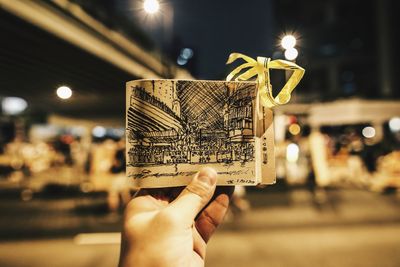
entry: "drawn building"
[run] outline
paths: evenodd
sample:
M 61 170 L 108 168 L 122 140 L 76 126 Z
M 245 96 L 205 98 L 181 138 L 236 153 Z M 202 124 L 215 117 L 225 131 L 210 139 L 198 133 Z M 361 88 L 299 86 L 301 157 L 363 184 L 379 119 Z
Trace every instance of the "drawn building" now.
M 127 113 L 128 119 L 127 127 L 130 146 L 128 154 L 130 164 L 134 166 L 141 165 L 154 165 L 186 163 L 190 164 L 209 163 L 228 163 L 236 161 L 246 162 L 254 159 L 253 114 L 253 103 L 255 91 L 255 84 L 238 83 L 195 81 L 178 81 L 166 80 L 164 81 L 141 81 L 138 85 L 131 88 L 131 94 L 129 106 Z
M 171 145 L 178 140 L 182 127 L 180 116 L 180 105 L 175 93 L 172 81 L 166 82 L 155 87 L 154 81 L 144 81 L 141 85 L 132 89 L 129 106 L 127 114 L 128 119 L 127 128 L 130 138 L 131 148 L 129 152 L 129 157 L 131 162 L 142 163 L 164 163 L 165 151 L 171 148 Z

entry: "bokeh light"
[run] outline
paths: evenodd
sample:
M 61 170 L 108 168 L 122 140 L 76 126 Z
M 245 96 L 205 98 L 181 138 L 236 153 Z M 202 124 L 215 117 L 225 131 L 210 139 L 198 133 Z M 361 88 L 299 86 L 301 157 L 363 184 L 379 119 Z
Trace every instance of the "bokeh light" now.
M 372 138 L 374 137 L 376 133 L 375 128 L 371 127 L 372 126 L 368 126 L 364 128 L 363 127 L 362 134 L 363 136 L 367 138 Z
M 143 3 L 143 8 L 147 14 L 153 14 L 157 13 L 160 7 L 160 5 L 158 1 L 156 0 L 145 0 Z
M 93 128 L 92 133 L 94 137 L 101 138 L 105 136 L 107 131 L 106 130 L 104 127 L 101 126 L 97 126 Z
M 18 97 L 5 97 L 2 101 L 1 103 L 3 112 L 6 114 L 11 115 L 15 115 L 19 114 L 24 111 L 27 107 L 28 106 L 27 102 L 23 99 Z
M 65 86 L 62 86 L 58 88 L 56 92 L 58 97 L 62 99 L 69 99 L 72 95 L 72 91 L 69 87 Z
M 285 58 L 288 60 L 293 60 L 297 58 L 298 54 L 298 52 L 296 48 L 291 48 L 287 49 L 284 53 Z
M 194 54 L 192 49 L 190 48 L 183 48 L 181 51 L 181 56 L 186 59 L 189 59 L 193 57 L 193 53 Z
M 292 123 L 289 127 L 289 132 L 293 135 L 298 135 L 300 133 L 301 129 L 302 128 L 298 125 L 300 124 L 295 123 L 293 125 Z
M 395 117 L 391 119 L 390 119 L 389 123 L 389 127 L 392 132 L 395 132 L 400 131 L 400 119 L 399 117 Z
M 286 158 L 288 162 L 293 162 L 291 163 L 297 162 L 299 155 L 299 146 L 297 144 L 293 143 L 292 143 L 288 145 L 286 151 Z
M 281 41 L 281 45 L 284 49 L 288 49 L 287 50 L 295 47 L 296 43 L 296 38 L 292 35 L 287 35 L 283 37 Z

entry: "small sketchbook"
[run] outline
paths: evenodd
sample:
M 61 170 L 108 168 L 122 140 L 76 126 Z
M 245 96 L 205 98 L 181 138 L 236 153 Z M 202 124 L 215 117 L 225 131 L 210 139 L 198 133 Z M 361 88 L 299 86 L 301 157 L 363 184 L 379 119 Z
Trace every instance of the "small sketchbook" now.
M 161 80 L 137 80 L 126 83 L 126 139 L 127 175 L 135 187 L 147 188 L 181 186 L 188 184 L 195 173 L 205 166 L 214 168 L 218 173 L 218 185 L 238 185 L 253 186 L 261 184 L 271 184 L 275 183 L 273 116 L 272 111 L 259 104 L 257 92 L 257 82 L 235 82 L 191 80 Z

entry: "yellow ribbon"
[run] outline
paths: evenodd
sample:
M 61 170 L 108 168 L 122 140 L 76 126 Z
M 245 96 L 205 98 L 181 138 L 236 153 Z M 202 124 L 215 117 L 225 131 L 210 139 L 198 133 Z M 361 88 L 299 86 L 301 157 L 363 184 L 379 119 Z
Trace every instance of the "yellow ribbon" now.
M 247 62 L 237 67 L 227 76 L 226 80 L 231 81 L 236 75 L 235 81 L 243 80 L 248 80 L 257 75 L 258 92 L 262 101 L 262 103 L 265 107 L 270 108 L 288 103 L 291 97 L 291 93 L 295 88 L 303 77 L 305 70 L 301 67 L 292 62 L 284 60 L 275 60 L 271 61 L 270 58 L 261 57 L 257 57 L 257 60 L 240 53 L 231 53 L 226 64 L 229 64 L 240 58 Z M 272 87 L 270 83 L 269 73 L 269 69 L 293 70 L 292 74 L 280 92 L 279 92 L 275 98 L 272 93 Z M 240 71 L 247 69 L 244 73 L 240 73 Z

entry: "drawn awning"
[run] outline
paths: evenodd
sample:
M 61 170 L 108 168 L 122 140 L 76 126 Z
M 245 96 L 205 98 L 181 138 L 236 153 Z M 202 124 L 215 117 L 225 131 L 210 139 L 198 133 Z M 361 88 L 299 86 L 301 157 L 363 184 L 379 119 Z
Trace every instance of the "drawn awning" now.
M 160 131 L 160 132 L 173 130 L 176 132 L 180 131 L 182 128 L 180 121 L 163 110 L 158 107 L 151 104 L 147 102 L 136 99 L 128 110 L 128 121 L 127 128 L 134 131 L 143 133 L 148 132 L 153 132 Z

